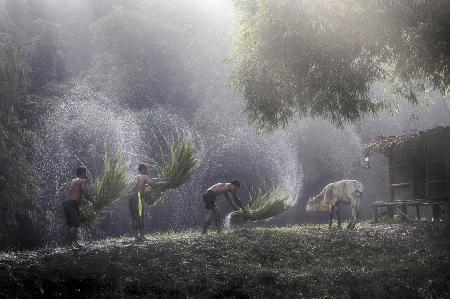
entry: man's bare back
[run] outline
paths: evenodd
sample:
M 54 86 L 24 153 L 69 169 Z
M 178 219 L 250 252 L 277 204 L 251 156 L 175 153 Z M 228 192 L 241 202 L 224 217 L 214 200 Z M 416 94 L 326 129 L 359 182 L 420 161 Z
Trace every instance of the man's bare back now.
M 212 191 L 217 194 L 221 194 L 230 193 L 228 192 L 234 193 L 235 191 L 232 184 L 228 183 L 217 183 L 209 188 L 208 191 Z
M 82 197 L 82 194 L 85 193 L 86 195 L 86 179 L 83 179 L 78 177 L 74 179 L 73 179 L 69 187 L 68 195 L 68 199 L 71 200 L 77 201 L 81 201 Z
M 209 210 L 204 222 L 202 233 L 206 235 L 209 225 L 215 220 L 219 232 L 220 230 L 220 224 L 219 220 L 220 216 L 219 211 L 216 205 L 216 199 L 218 195 L 223 195 L 232 207 L 236 210 L 240 209 L 245 210 L 237 194 L 237 192 L 240 187 L 240 181 L 234 180 L 229 183 L 217 183 L 209 188 L 207 190 L 203 195 L 202 198 L 205 203 L 205 209 Z M 233 197 L 234 201 L 230 198 Z
M 136 183 L 134 188 L 134 192 L 144 192 L 147 186 L 148 186 L 152 187 L 156 185 L 149 177 L 148 175 L 140 174 L 138 174 L 135 178 Z

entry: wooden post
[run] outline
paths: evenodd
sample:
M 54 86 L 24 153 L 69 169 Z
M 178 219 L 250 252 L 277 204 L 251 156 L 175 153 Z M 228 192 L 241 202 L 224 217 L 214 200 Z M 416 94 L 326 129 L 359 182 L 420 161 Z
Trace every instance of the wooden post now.
M 446 210 L 445 217 L 445 221 L 448 223 L 450 223 L 450 203 L 448 199 L 447 198 Z
M 439 205 L 435 204 L 433 204 L 432 207 L 432 213 L 433 221 L 439 221 L 441 218 L 441 213 Z
M 377 206 L 373 206 L 373 221 L 374 223 L 378 223 L 379 221 L 378 207 Z
M 445 145 L 447 150 L 445 150 L 446 167 L 445 171 L 446 179 L 446 190 L 447 200 L 446 198 L 447 204 L 445 205 L 446 209 L 445 216 L 445 221 L 450 224 L 450 153 L 449 155 L 450 147 L 450 141 L 447 137 L 447 144 Z
M 393 184 L 392 164 L 392 155 L 393 155 L 392 151 L 391 151 L 388 156 L 388 160 L 389 182 L 389 188 L 390 200 L 391 202 L 394 201 L 393 190 L 391 185 Z M 387 207 L 387 214 L 390 215 L 391 215 L 392 219 L 394 216 L 394 209 L 391 207 Z
M 407 206 L 405 205 L 399 207 L 399 211 L 402 212 L 398 214 L 400 214 L 400 221 L 403 222 L 407 222 Z
M 417 219 L 420 223 L 420 207 L 421 206 L 417 205 L 416 206 Z

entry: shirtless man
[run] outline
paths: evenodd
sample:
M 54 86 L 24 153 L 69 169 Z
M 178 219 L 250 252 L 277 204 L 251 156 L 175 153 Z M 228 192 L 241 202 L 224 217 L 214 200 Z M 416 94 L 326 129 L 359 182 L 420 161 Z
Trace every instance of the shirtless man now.
M 144 225 L 143 218 L 144 214 L 143 205 L 143 193 L 147 187 L 154 187 L 167 186 L 170 184 L 165 182 L 157 183 L 153 182 L 148 175 L 148 167 L 144 164 L 139 164 L 138 170 L 139 174 L 135 178 L 135 184 L 133 190 L 133 195 L 129 199 L 129 206 L 131 217 L 131 221 L 132 227 L 134 231 L 136 241 L 144 241 Z
M 216 204 L 216 196 L 223 194 L 227 200 L 230 204 L 236 210 L 240 209 L 245 210 L 237 194 L 237 191 L 240 187 L 240 181 L 234 180 L 230 183 L 218 183 L 210 187 L 203 195 L 203 200 L 205 203 L 205 207 L 208 211 L 207 215 L 204 222 L 202 233 L 206 235 L 208 227 L 214 220 L 218 232 L 220 232 L 220 216 L 219 211 Z M 230 192 L 234 200 L 234 203 L 230 197 Z
M 80 215 L 79 208 L 82 198 L 83 194 L 87 200 L 91 201 L 91 197 L 87 191 L 86 186 L 87 171 L 86 167 L 82 166 L 77 168 L 77 177 L 71 181 L 68 192 L 67 200 L 64 203 L 64 212 L 66 219 L 68 227 L 68 232 L 67 236 L 68 242 L 68 246 L 72 246 L 76 248 L 82 247 L 77 243 L 78 235 L 78 228 L 80 225 Z

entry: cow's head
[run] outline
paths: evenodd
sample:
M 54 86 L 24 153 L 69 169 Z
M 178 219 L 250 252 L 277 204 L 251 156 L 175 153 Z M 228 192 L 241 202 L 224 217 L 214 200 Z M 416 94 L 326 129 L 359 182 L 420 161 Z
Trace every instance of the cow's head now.
M 325 201 L 323 197 L 324 196 L 318 195 L 316 196 L 310 197 L 307 203 L 306 207 L 306 211 L 309 212 L 328 212 L 328 206 Z

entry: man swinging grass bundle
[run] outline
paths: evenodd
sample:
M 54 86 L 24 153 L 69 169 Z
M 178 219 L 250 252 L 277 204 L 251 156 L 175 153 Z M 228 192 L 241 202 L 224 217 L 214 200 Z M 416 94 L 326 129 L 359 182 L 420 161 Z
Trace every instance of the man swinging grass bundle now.
M 279 186 L 274 185 L 271 189 L 265 192 L 261 189 L 257 189 L 257 191 L 250 195 L 250 200 L 244 209 L 234 211 L 229 214 L 230 224 L 233 225 L 239 225 L 249 221 L 265 220 L 276 216 L 284 212 L 292 206 L 292 201 L 288 192 Z
M 143 199 L 150 207 L 163 198 L 168 190 L 176 188 L 185 183 L 192 175 L 198 167 L 195 149 L 191 140 L 186 137 L 177 136 L 176 138 L 170 139 L 162 134 L 162 147 L 160 143 L 159 163 L 155 167 L 160 176 L 160 183 L 153 182 L 148 176 L 148 170 L 146 164 L 140 164 L 138 169 L 139 173 L 136 177 L 135 192 L 129 199 L 131 218 L 136 240 L 140 241 L 144 240 L 143 203 Z M 146 190 L 147 185 L 150 189 Z

